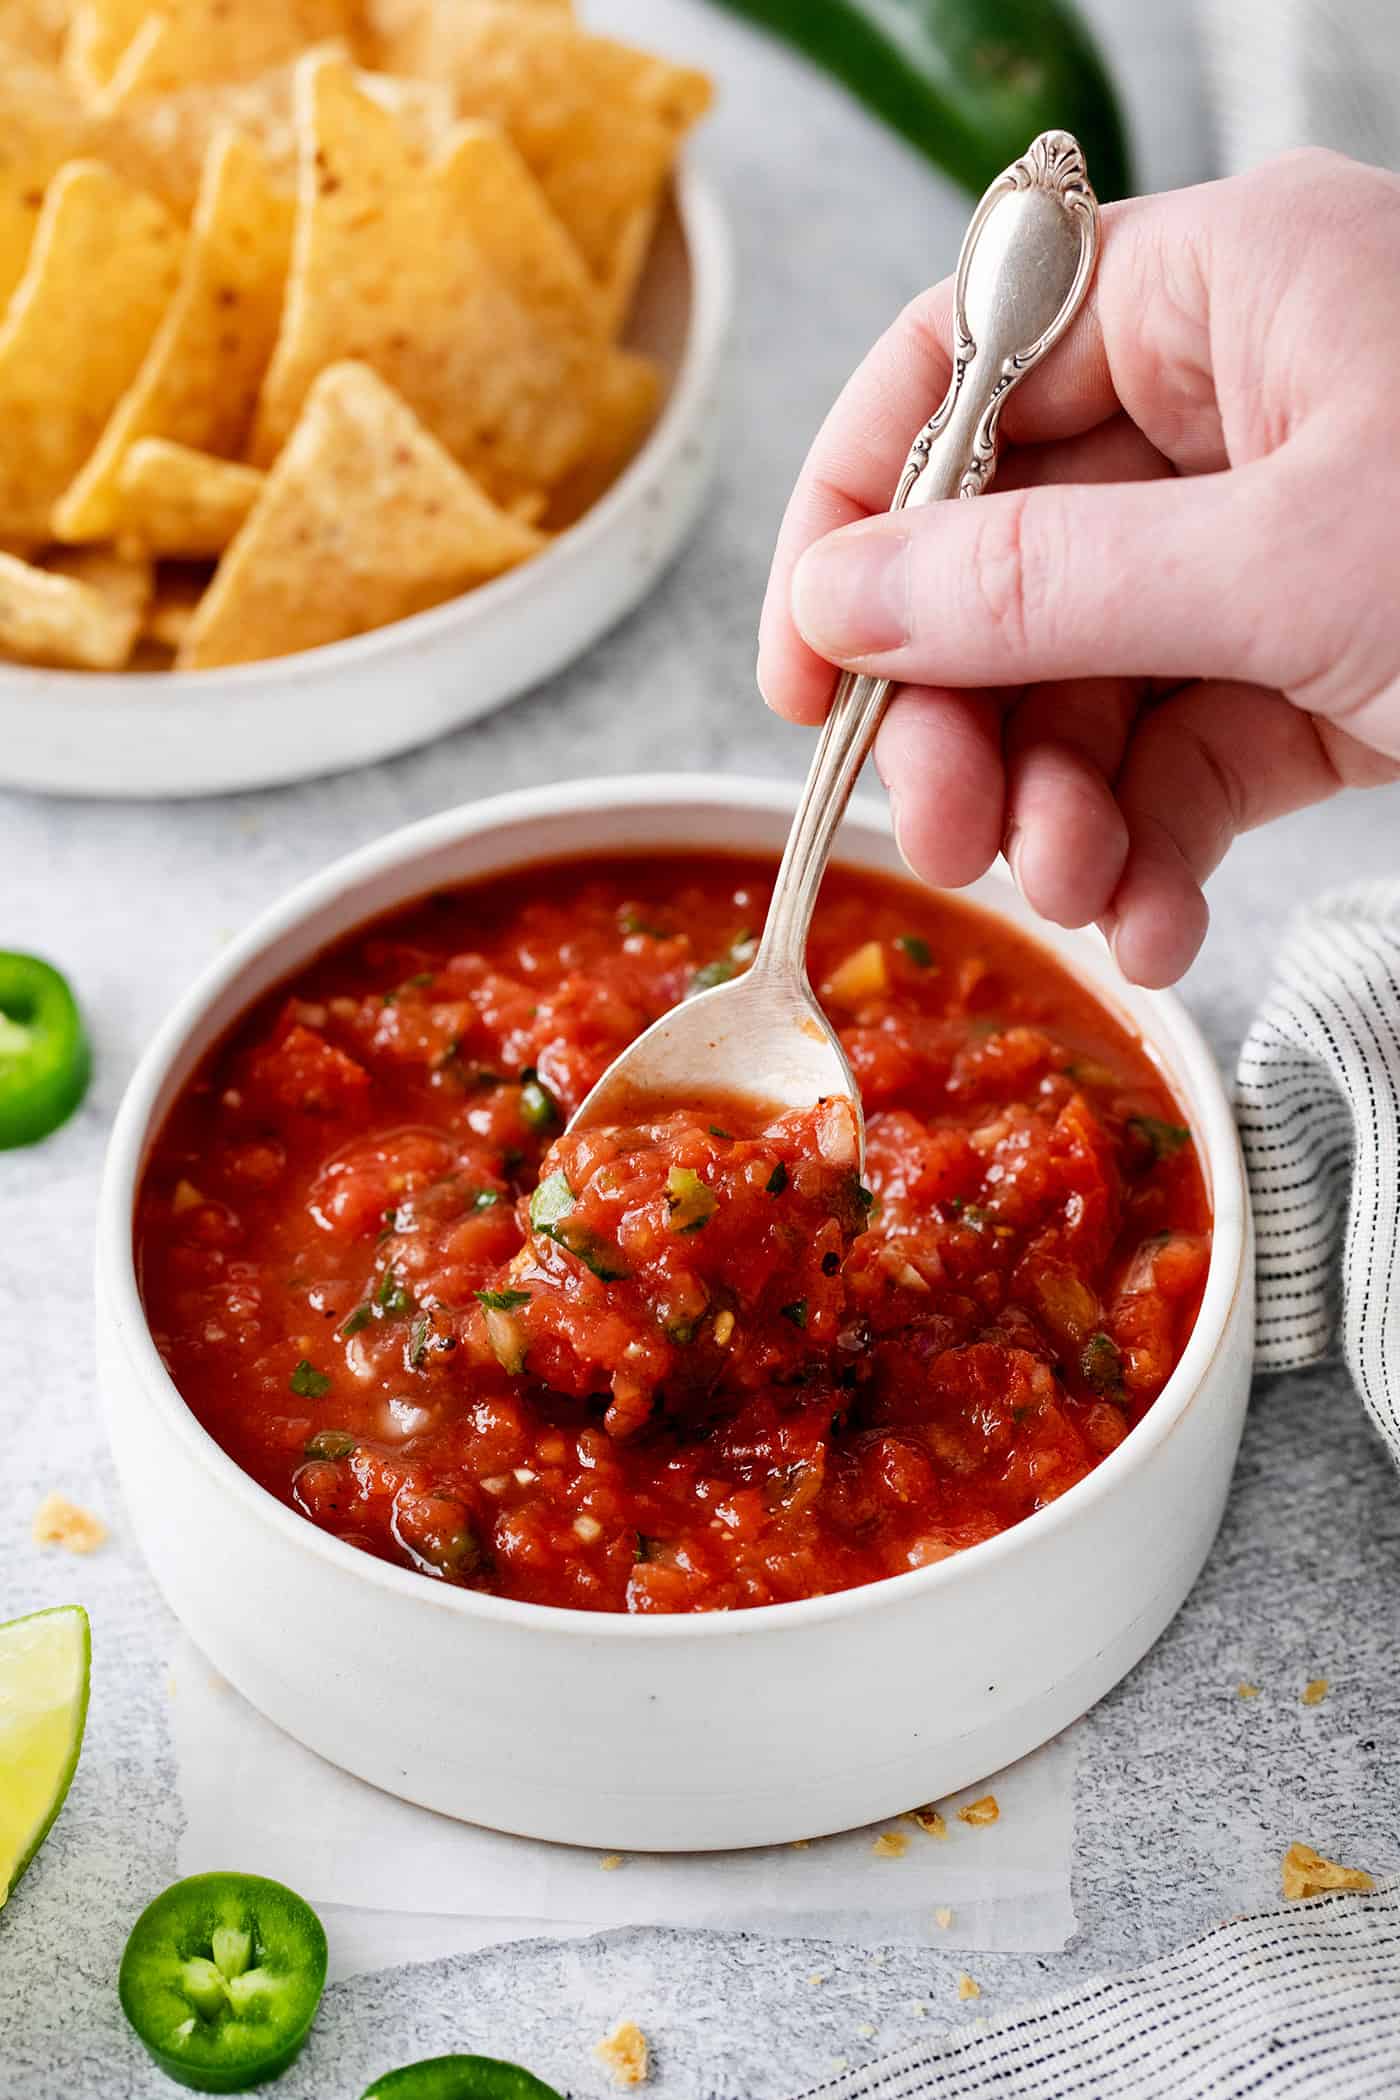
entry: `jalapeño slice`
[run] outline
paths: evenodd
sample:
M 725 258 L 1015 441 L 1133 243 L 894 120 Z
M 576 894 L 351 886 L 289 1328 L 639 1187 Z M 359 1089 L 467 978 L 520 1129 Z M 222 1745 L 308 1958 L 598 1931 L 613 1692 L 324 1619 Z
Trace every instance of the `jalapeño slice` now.
M 91 1066 L 89 1044 L 73 993 L 61 974 L 36 956 L 0 950 L 0 1150 L 30 1145 L 48 1135 L 73 1113 L 87 1089 Z
M 320 1920 L 304 1899 L 272 1879 L 215 1871 L 176 1882 L 148 1905 L 133 1928 L 122 1958 L 118 1988 L 123 2011 L 155 2062 L 170 2078 L 197 2091 L 236 2093 L 280 2075 L 302 2048 L 326 1983 L 327 1943 Z
M 478 2056 L 453 2054 L 421 2061 L 383 2075 L 367 2088 L 361 2100 L 561 2100 L 556 2091 L 519 2066 Z

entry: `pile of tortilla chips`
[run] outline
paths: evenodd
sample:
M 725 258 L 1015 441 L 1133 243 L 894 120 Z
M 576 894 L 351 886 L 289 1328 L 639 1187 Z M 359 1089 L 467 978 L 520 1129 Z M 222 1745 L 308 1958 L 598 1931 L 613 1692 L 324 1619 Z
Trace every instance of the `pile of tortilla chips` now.
M 562 0 L 0 0 L 0 658 L 86 668 L 206 668 L 279 656 L 346 637 L 441 602 L 527 560 L 604 490 L 644 438 L 660 398 L 658 369 L 620 341 L 678 148 L 710 97 L 704 76 L 584 31 Z

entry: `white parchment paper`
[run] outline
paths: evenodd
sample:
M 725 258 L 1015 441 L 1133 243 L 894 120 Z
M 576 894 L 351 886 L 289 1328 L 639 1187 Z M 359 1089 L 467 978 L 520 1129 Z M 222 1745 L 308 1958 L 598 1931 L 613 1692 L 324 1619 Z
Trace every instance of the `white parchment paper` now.
M 283 1880 L 327 1912 L 334 1974 L 343 1975 L 525 1937 L 554 1937 L 651 1924 L 880 1945 L 911 1941 L 976 1949 L 1041 1952 L 1061 1949 L 1076 1927 L 1070 1897 L 1074 1731 L 944 1805 L 949 1835 L 939 1840 L 901 1819 L 806 1845 L 708 1854 L 630 1854 L 606 1869 L 598 1852 L 496 1834 L 396 1800 L 331 1766 L 271 1726 L 188 1645 L 173 1659 L 169 1683 L 184 1825 L 178 1858 L 182 1874 L 231 1866 Z M 956 1821 L 955 1805 L 990 1789 L 1002 1813 L 992 1826 L 972 1827 Z M 872 1848 L 886 1829 L 908 1839 L 901 1857 L 882 1857 Z

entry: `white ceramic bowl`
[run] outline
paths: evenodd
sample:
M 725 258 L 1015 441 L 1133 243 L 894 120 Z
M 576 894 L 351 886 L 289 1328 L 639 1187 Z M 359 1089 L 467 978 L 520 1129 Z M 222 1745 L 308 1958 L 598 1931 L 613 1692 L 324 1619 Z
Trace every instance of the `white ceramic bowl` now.
M 427 891 L 554 855 L 693 845 L 777 850 L 788 825 L 793 791 L 779 784 L 664 775 L 551 787 L 482 802 L 400 831 L 325 870 L 269 912 L 223 954 L 167 1020 L 135 1075 L 115 1123 L 100 1206 L 97 1267 L 100 1374 L 112 1442 L 135 1533 L 175 1613 L 210 1659 L 267 1716 L 333 1762 L 406 1799 L 505 1830 L 617 1849 L 711 1848 L 783 1841 L 863 1824 L 975 1781 L 1048 1738 L 1102 1696 L 1151 1646 L 1187 1594 L 1217 1530 L 1242 1423 L 1252 1343 L 1252 1260 L 1246 1189 L 1233 1121 L 1210 1050 L 1176 999 L 1124 986 L 1099 940 L 1040 926 L 1007 881 L 989 876 L 972 899 L 1040 939 L 1143 1036 L 1190 1116 L 1215 1207 L 1214 1249 L 1200 1316 L 1179 1367 L 1142 1424 L 1081 1484 L 1012 1530 L 938 1564 L 838 1595 L 727 1614 L 644 1618 L 545 1608 L 438 1585 L 337 1540 L 276 1500 L 237 1468 L 187 1410 L 155 1351 L 141 1308 L 131 1250 L 134 1194 L 151 1141 L 193 1065 L 252 999 L 361 922 Z M 866 805 L 848 818 L 837 856 L 854 865 L 899 872 L 883 806 Z
M 687 167 L 657 229 L 627 339 L 660 360 L 670 387 L 657 427 L 621 477 L 585 517 L 535 560 L 474 592 L 362 636 L 265 663 L 183 674 L 101 674 L 0 665 L 0 785 L 87 796 L 170 797 L 213 794 L 278 784 L 358 766 L 423 743 L 494 708 L 578 656 L 648 593 L 698 515 L 717 449 L 716 395 L 732 301 L 732 264 L 726 223 L 713 190 Z

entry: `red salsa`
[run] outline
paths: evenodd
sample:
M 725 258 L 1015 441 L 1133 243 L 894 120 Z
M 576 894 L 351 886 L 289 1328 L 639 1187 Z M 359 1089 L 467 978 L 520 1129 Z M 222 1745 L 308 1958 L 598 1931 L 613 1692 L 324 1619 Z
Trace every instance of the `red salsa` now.
M 674 1002 L 745 967 L 766 909 L 772 866 L 720 855 L 653 855 L 540 867 L 424 900 L 333 947 L 243 1017 L 187 1085 L 153 1148 L 135 1227 L 143 1293 L 156 1343 L 191 1409 L 240 1466 L 326 1531 L 432 1578 L 522 1600 L 599 1610 L 669 1612 L 762 1605 L 842 1589 L 930 1563 L 998 1533 L 1064 1493 L 1122 1441 L 1162 1389 L 1191 1331 L 1209 1259 L 1209 1208 L 1189 1131 L 1144 1048 L 1044 953 L 980 912 L 897 881 L 833 869 L 811 936 L 810 972 L 856 1071 L 868 1124 L 863 1180 L 848 1105 L 835 1101 L 767 1122 L 726 1103 L 681 1106 L 635 1126 L 564 1134 L 568 1117 L 617 1052 Z

